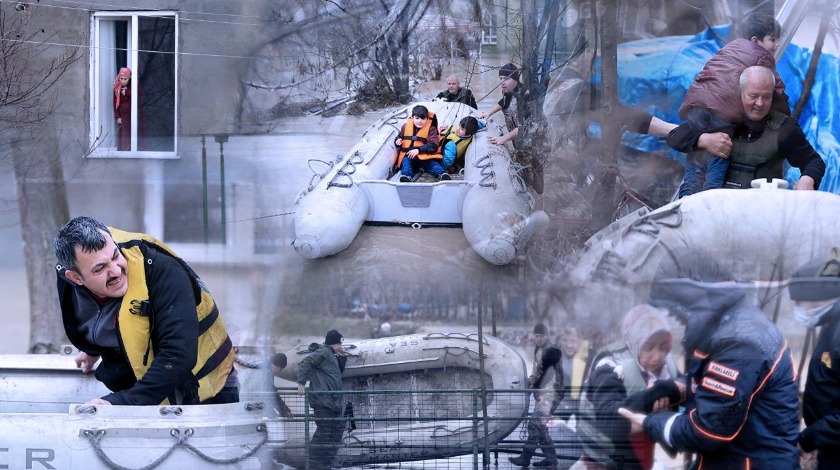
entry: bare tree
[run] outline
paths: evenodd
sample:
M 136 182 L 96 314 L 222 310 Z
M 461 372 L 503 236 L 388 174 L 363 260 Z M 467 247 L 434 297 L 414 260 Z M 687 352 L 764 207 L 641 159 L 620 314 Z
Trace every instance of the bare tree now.
M 448 43 L 463 43 L 463 37 L 472 33 L 462 22 L 446 21 L 447 16 L 461 17 L 450 10 L 450 5 L 439 0 L 367 0 L 350 2 L 307 2 L 298 6 L 298 10 L 306 12 L 298 22 L 291 19 L 278 22 L 277 33 L 257 48 L 252 75 L 244 84 L 253 89 L 292 94 L 306 85 L 325 96 L 342 90 L 366 101 L 381 101 L 384 105 L 410 101 L 412 79 L 421 77 L 431 61 L 437 62 L 448 55 Z M 284 95 L 280 94 L 280 106 L 284 106 Z M 277 80 L 278 72 L 283 79 Z
M 50 46 L 51 35 L 37 25 L 29 4 L 2 2 L 0 6 L 0 124 L 0 158 L 5 163 L 11 162 L 14 170 L 21 220 L 30 307 L 30 352 L 39 353 L 57 351 L 64 334 L 56 307 L 54 259 L 51 234 L 69 218 L 66 192 L 59 155 L 58 139 L 51 127 L 51 120 L 58 106 L 54 86 L 80 57 L 78 48 L 70 48 L 56 54 L 57 46 Z

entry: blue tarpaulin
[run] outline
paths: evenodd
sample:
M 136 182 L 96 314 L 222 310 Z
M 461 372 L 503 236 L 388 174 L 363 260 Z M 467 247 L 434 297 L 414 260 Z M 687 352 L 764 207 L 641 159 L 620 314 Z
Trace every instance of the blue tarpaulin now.
M 693 36 L 673 36 L 633 41 L 620 44 L 618 48 L 618 96 L 623 103 L 634 108 L 645 110 L 666 121 L 679 123 L 678 110 L 687 89 L 708 60 L 716 54 L 725 43 L 721 38 L 728 38 L 729 25 L 713 27 Z M 809 141 L 826 162 L 826 173 L 819 190 L 840 193 L 840 86 L 840 57 L 822 53 L 810 98 L 799 118 L 799 123 Z M 792 110 L 802 93 L 803 84 L 813 51 L 790 43 L 776 67 L 784 82 Z M 667 149 L 662 139 L 646 136 L 625 135 L 622 143 L 641 151 L 662 151 Z M 799 177 L 798 169 L 792 168 L 786 176 L 793 182 Z M 599 85 L 600 76 L 596 75 L 594 84 Z M 681 158 L 680 154 L 670 151 L 675 158 Z

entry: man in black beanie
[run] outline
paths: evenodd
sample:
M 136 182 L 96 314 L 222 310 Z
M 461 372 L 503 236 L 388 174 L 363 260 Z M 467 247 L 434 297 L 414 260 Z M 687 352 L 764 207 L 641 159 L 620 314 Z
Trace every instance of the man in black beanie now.
M 802 404 L 802 412 L 806 428 L 800 432 L 798 442 L 800 449 L 806 452 L 817 451 L 817 470 L 835 468 L 840 459 L 840 379 L 840 249 L 834 248 L 828 257 L 812 261 L 799 268 L 788 284 L 791 299 L 795 302 L 794 316 L 804 326 L 810 328 L 821 327 L 810 359 Z
M 300 362 L 297 375 L 298 391 L 300 395 L 305 395 L 305 382 L 310 381 L 310 393 L 309 402 L 313 411 L 316 430 L 310 442 L 310 450 L 308 454 L 309 468 L 314 470 L 329 469 L 340 445 L 345 424 L 342 418 L 342 394 L 334 393 L 343 389 L 341 375 L 345 366 L 347 355 L 342 346 L 343 338 L 340 332 L 334 329 L 327 332 L 323 345 L 315 343 L 310 345 L 310 353 Z
M 489 135 L 488 140 L 494 145 L 503 145 L 510 141 L 514 148 L 513 159 L 525 166 L 527 170 L 522 175 L 527 185 L 532 188 L 538 195 L 543 193 L 543 165 L 541 160 L 535 156 L 530 156 L 525 152 L 517 139 L 519 132 L 519 128 L 529 117 L 528 107 L 531 103 L 530 95 L 520 83 L 521 70 L 512 63 L 508 63 L 499 68 L 499 75 L 500 85 L 503 95 L 502 99 L 488 112 L 480 115 L 478 119 L 486 119 L 501 110 L 504 115 L 507 132 L 501 136 Z M 523 103 L 520 115 L 520 99 Z
M 489 136 L 490 142 L 497 145 L 501 145 L 510 140 L 516 149 L 517 146 L 515 140 L 518 134 L 518 128 L 521 123 L 518 113 L 517 106 L 517 100 L 521 89 L 519 79 L 521 71 L 512 63 L 508 63 L 499 68 L 499 75 L 500 85 L 503 95 L 502 99 L 488 112 L 479 115 L 479 119 L 486 119 L 499 111 L 503 111 L 504 114 L 508 132 L 502 136 Z

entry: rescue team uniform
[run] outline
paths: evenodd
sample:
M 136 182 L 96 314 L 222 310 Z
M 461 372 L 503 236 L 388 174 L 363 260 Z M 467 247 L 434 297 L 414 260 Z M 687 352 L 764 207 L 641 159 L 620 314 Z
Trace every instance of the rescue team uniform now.
M 412 178 L 415 170 L 421 169 L 435 177 L 439 177 L 444 171 L 440 164 L 442 156 L 439 151 L 439 133 L 437 127 L 437 120 L 433 112 L 429 112 L 425 124 L 420 129 L 416 129 L 412 117 L 408 118 L 407 122 L 403 125 L 397 138 L 401 140 L 401 144 L 398 148 L 397 167 L 401 169 L 402 175 Z M 420 153 L 414 158 L 404 158 L 405 154 L 412 149 L 418 149 Z
M 769 115 L 754 127 L 741 124 L 734 126 L 733 148 L 729 158 L 729 167 L 726 174 L 723 188 L 750 188 L 750 180 L 757 178 L 784 178 L 783 162 L 785 158 L 790 165 L 799 169 L 802 175 L 813 177 L 817 190 L 825 171 L 825 162 L 810 144 L 796 121 L 781 113 L 771 111 Z M 703 131 L 690 125 L 683 124 L 672 131 L 667 140 L 668 145 L 678 151 L 688 153 L 687 158 L 702 158 L 702 150 L 696 149 L 696 144 Z
M 648 415 L 643 423 L 644 429 L 651 438 L 675 450 L 699 453 L 698 470 L 788 470 L 800 468 L 799 451 L 796 444 L 799 432 L 797 377 L 791 352 L 782 334 L 760 309 L 751 304 L 742 289 L 732 285 L 696 282 L 684 277 L 655 283 L 651 291 L 650 304 L 689 316 L 682 342 L 689 360 L 687 371 L 686 413 L 659 412 Z
M 201 402 L 221 403 L 238 401 L 236 373 L 234 366 L 235 352 L 214 300 L 197 274 L 162 242 L 148 235 L 108 228 L 127 263 L 128 290 L 121 299 L 111 298 L 99 301 L 92 296 L 89 290 L 70 281 L 65 275 L 65 268 L 57 265 L 58 291 L 65 332 L 74 346 L 92 356 L 102 356 L 94 376 L 114 392 L 101 398 L 115 405 L 197 404 Z
M 809 363 L 807 380 L 803 397 L 803 417 L 807 427 L 800 433 L 799 442 L 801 448 L 807 452 L 817 450 L 818 470 L 825 470 L 836 468 L 840 458 L 840 302 L 836 302 L 818 324 L 821 328 Z

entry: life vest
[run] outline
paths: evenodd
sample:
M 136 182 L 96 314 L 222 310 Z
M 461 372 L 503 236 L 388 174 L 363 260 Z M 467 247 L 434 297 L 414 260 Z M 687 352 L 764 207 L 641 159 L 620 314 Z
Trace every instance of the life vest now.
M 771 111 L 767 125 L 762 135 L 756 141 L 750 142 L 740 139 L 733 139 L 733 147 L 729 157 L 729 163 L 723 187 L 728 188 L 750 188 L 752 180 L 760 178 L 784 178 L 784 163 L 778 151 L 779 130 L 781 126 L 788 117 L 782 113 Z
M 137 380 L 143 377 L 151 365 L 154 355 L 150 332 L 153 313 L 143 313 L 144 303 L 150 299 L 146 279 L 146 265 L 152 263 L 152 259 L 146 259 L 140 248 L 141 243 L 149 244 L 174 258 L 184 267 L 192 281 L 196 292 L 196 312 L 199 323 L 199 331 L 197 360 L 192 372 L 199 385 L 198 389 L 199 401 L 203 401 L 216 395 L 225 385 L 228 376 L 232 369 L 235 358 L 235 352 L 214 300 L 197 274 L 164 243 L 146 234 L 127 232 L 108 227 L 127 262 L 127 271 L 131 273 L 128 279 L 128 289 L 123 298 L 118 315 L 118 327 L 127 358 Z
M 437 120 L 435 114 L 430 111 L 426 122 L 422 128 L 415 130 L 413 118 L 410 115 L 404 128 L 404 134 L 397 136 L 401 140 L 397 160 L 397 168 L 400 168 L 404 155 L 411 150 L 420 148 L 428 142 L 429 133 L 432 126 L 437 127 Z M 441 146 L 438 147 L 434 154 L 419 153 L 416 157 L 422 160 L 441 159 Z
M 444 134 L 445 136 L 442 140 L 439 148 L 441 153 L 443 153 L 446 143 L 450 141 L 454 142 L 456 146 L 456 156 L 453 165 L 459 167 L 464 167 L 465 163 L 465 153 L 471 142 L 474 135 L 468 136 L 470 137 L 461 138 L 456 132 L 458 128 L 459 124 L 456 123 L 447 128 Z

